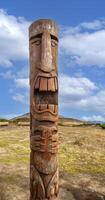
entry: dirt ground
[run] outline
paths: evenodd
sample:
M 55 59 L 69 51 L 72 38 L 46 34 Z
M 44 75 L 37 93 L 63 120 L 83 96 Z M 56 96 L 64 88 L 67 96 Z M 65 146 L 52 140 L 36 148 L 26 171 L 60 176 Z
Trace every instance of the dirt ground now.
M 62 123 L 59 127 L 60 143 L 59 157 L 60 175 L 60 200 L 105 200 L 105 130 L 97 126 L 63 126 Z M 5 127 L 0 127 L 0 200 L 28 200 L 29 198 L 29 145 L 29 127 L 15 126 L 9 126 Z

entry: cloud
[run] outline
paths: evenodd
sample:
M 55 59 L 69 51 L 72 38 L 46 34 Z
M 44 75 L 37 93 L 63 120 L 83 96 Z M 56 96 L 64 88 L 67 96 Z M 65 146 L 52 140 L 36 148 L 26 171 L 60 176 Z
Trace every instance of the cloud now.
M 59 79 L 60 92 L 60 96 L 67 97 L 69 98 L 70 96 L 70 99 L 80 99 L 85 96 L 89 95 L 91 92 L 92 91 L 97 89 L 97 86 L 94 84 L 96 83 L 94 83 L 87 78 L 85 77 L 72 77 L 62 74 Z
M 76 102 L 77 107 L 90 111 L 103 113 L 105 109 L 105 90 L 100 90 L 102 91 L 99 91 L 93 95 L 89 96 L 86 98 L 81 99 L 79 102 Z
M 8 70 L 10 71 L 2 72 L 1 71 L 0 76 L 5 79 L 14 79 L 15 77 L 15 75 L 11 72 L 13 71 Z
M 2 9 L 0 9 L 0 66 L 5 67 L 10 67 L 13 65 L 13 61 L 24 60 L 26 60 L 28 57 L 28 29 L 30 22 L 25 20 L 25 19 L 21 17 L 17 17 L 10 15 L 5 11 Z
M 98 121 L 105 122 L 105 117 L 104 117 L 100 115 L 94 115 L 92 116 L 83 116 L 82 119 L 86 121 Z
M 69 109 L 73 109 L 77 111 L 96 112 L 103 113 L 105 109 L 105 92 L 104 88 L 103 90 L 97 87 L 94 82 L 93 82 L 85 77 L 69 77 L 66 75 L 62 75 L 59 80 L 60 92 L 59 91 L 60 96 L 59 99 L 60 103 L 60 107 L 66 108 L 64 107 L 66 107 Z
M 21 94 L 16 94 L 12 96 L 12 98 L 13 100 L 24 104 L 25 102 L 25 96 Z
M 95 20 L 91 22 L 84 22 L 79 25 L 80 28 L 81 26 L 81 30 L 83 28 L 84 29 L 88 29 L 95 30 L 104 29 L 105 27 L 105 19 L 101 19 L 99 20 Z
M 21 79 L 26 79 L 27 77 L 27 82 L 28 80 L 27 76 L 28 78 L 29 76 L 29 67 L 25 67 L 25 66 L 21 68 L 22 69 L 14 73 L 12 70 L 8 70 L 1 72 L 0 71 L 0 76 L 4 79 L 11 79 L 17 82 L 19 82 L 19 78 L 21 82 Z
M 29 79 L 27 78 L 18 78 L 14 80 L 17 87 L 22 88 L 24 88 L 28 89 L 29 87 Z
M 74 65 L 72 64 L 83 66 L 92 66 L 105 67 L 105 45 L 104 40 L 105 42 L 105 19 L 103 20 L 98 20 L 91 22 L 86 22 L 82 23 L 75 27 L 68 27 L 62 30 L 60 41 L 60 45 L 61 53 L 68 56 L 69 61 L 69 65 Z
M 22 66 L 20 70 L 18 72 L 17 70 L 16 77 L 20 78 L 24 78 L 29 77 L 29 66 Z

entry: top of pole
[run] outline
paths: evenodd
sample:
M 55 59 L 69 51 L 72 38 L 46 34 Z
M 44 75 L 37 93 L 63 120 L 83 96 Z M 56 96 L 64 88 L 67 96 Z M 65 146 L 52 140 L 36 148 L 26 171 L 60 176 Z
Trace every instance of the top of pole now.
M 58 27 L 56 23 L 54 23 L 56 22 L 50 19 L 40 19 L 36 21 L 35 21 L 30 25 L 29 30 L 29 39 L 30 39 L 37 35 L 42 33 L 42 32 L 46 30 L 50 32 L 52 36 L 53 35 L 56 35 L 54 36 L 58 38 Z

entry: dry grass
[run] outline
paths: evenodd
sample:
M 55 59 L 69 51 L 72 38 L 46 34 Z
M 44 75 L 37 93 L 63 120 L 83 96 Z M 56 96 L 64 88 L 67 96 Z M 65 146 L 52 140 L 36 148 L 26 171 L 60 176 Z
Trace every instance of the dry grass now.
M 8 126 L 9 124 L 9 122 L 0 122 L 0 126 Z
M 83 188 L 93 190 L 91 191 L 99 192 L 105 195 L 104 180 L 105 182 L 105 130 L 95 126 L 94 127 L 90 126 L 80 126 L 76 127 L 64 126 L 59 126 L 59 130 L 60 140 L 61 141 L 59 153 L 60 173 L 61 180 L 63 180 L 61 185 L 65 185 L 71 189 L 71 185 L 75 187 Z M 28 186 L 29 176 L 28 171 L 29 173 L 29 127 L 15 126 L 9 126 L 7 127 L 1 127 L 0 130 L 0 186 L 2 186 L 2 189 L 0 189 L 0 200 L 19 200 L 23 199 L 24 200 L 28 199 L 29 191 Z
M 62 134 L 61 133 L 62 139 L 61 138 L 60 158 L 60 165 L 62 169 L 63 170 L 71 173 L 72 172 L 79 172 L 84 173 L 82 172 L 91 173 L 105 173 L 105 130 L 101 129 L 100 127 L 94 126 L 89 126 L 69 127 L 65 126 L 67 127 L 61 127 L 59 128 Z

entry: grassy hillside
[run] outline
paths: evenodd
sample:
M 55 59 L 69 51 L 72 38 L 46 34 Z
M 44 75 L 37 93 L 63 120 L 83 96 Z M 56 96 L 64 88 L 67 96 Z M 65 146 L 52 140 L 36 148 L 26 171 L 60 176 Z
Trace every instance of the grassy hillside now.
M 73 126 L 75 127 L 69 126 L 65 126 L 59 125 L 60 146 L 59 153 L 60 180 L 61 193 L 60 195 L 62 196 L 61 200 L 65 199 L 70 200 L 86 200 L 86 198 L 90 200 L 103 199 L 97 198 L 101 195 L 103 198 L 105 195 L 105 189 L 104 185 L 105 181 L 105 130 L 99 127 L 95 126 Z M 0 130 L 0 191 L 0 200 L 11 200 L 9 199 L 15 200 L 15 199 L 19 200 L 24 199 L 22 200 L 28 199 L 29 191 L 29 155 L 30 151 L 29 146 L 29 127 L 10 126 L 6 127 L 1 127 Z M 65 119 L 61 122 L 64 123 Z

